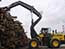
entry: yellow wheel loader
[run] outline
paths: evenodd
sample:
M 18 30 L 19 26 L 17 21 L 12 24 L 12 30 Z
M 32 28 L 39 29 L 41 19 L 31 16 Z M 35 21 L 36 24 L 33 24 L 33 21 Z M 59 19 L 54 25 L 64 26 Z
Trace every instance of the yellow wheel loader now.
M 58 48 L 63 44 L 65 44 L 65 34 L 62 33 L 62 34 L 57 33 L 55 34 L 48 33 L 49 28 L 42 28 L 41 31 L 42 32 L 38 35 L 34 37 L 34 34 L 33 37 L 29 43 L 29 47 L 32 48 L 38 48 L 40 46 L 48 46 L 50 48 Z M 33 31 L 33 33 L 34 33 L 34 32 Z

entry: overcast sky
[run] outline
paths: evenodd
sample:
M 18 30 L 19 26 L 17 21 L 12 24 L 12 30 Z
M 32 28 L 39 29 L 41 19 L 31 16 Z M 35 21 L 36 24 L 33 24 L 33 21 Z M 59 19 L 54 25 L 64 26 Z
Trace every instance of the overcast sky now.
M 30 5 L 35 7 L 39 12 L 43 11 L 42 14 L 42 18 L 40 22 L 39 22 L 35 28 L 38 33 L 40 33 L 41 28 L 44 27 L 51 27 L 52 31 L 54 29 L 58 29 L 58 31 L 62 31 L 62 25 L 65 25 L 65 0 L 20 0 L 21 1 L 22 1 Z M 27 33 L 28 37 L 30 36 L 30 32 L 29 34 L 30 30 L 31 20 L 31 15 L 30 11 L 29 11 L 26 9 L 20 6 L 18 6 L 16 7 L 10 10 L 12 11 L 10 12 L 12 16 L 13 15 L 18 17 L 17 20 L 18 20 L 23 23 L 24 24 L 22 24 L 24 28 Z M 14 2 L 19 1 L 19 0 L 2 0 L 2 2 L 0 2 L 0 7 L 7 6 Z M 38 17 L 33 14 L 33 15 L 34 20 L 38 19 L 36 18 Z

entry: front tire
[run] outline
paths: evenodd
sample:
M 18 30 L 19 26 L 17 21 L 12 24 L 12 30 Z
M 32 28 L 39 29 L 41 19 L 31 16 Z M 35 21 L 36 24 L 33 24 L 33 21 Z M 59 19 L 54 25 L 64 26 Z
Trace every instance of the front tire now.
M 39 44 L 37 39 L 32 39 L 29 43 L 29 48 L 38 48 Z

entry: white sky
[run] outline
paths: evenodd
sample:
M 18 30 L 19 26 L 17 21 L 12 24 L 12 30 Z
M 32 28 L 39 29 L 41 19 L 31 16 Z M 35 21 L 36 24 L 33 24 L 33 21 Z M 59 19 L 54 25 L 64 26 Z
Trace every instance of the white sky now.
M 26 3 L 35 7 L 39 12 L 42 11 L 43 11 L 42 17 L 43 16 L 41 21 L 39 22 L 35 28 L 38 33 L 39 33 L 42 27 L 51 27 L 52 31 L 54 29 L 58 29 L 58 31 L 62 31 L 62 25 L 64 24 L 65 26 L 65 0 L 20 0 L 21 1 L 25 2 Z M 31 15 L 30 11 L 29 11 L 26 9 L 20 6 L 18 6 L 16 7 L 10 10 L 12 11 L 10 13 L 13 15 L 18 17 L 17 20 L 18 20 L 23 23 L 24 24 L 22 24 L 24 28 L 27 33 L 28 37 L 30 37 L 30 32 L 29 34 L 30 30 L 31 20 Z M 0 2 L 0 7 L 7 6 L 14 2 L 19 1 L 19 0 L 2 0 L 2 2 Z M 36 20 L 37 16 L 33 15 L 34 20 Z

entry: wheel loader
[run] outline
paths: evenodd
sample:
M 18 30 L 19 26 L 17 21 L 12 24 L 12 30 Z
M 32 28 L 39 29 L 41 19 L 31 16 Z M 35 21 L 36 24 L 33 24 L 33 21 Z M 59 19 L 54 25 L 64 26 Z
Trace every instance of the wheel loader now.
M 32 37 L 32 39 L 30 40 L 29 45 L 30 48 L 38 48 L 39 46 L 48 46 L 48 48 L 59 48 L 62 44 L 65 44 L 65 34 L 62 33 L 60 34 L 60 33 L 56 33 L 55 35 L 54 33 L 51 34 L 51 33 L 49 33 L 49 28 L 43 28 L 41 29 L 41 33 L 40 34 L 37 34 L 37 36 L 34 37 Z M 32 29 L 32 28 L 31 28 Z M 33 33 L 34 33 L 34 32 Z M 34 35 L 33 35 L 34 36 Z
M 31 40 L 29 42 L 29 48 L 38 48 L 40 46 L 48 46 L 48 48 L 58 48 L 63 44 L 65 44 L 65 34 L 61 33 L 61 34 L 56 32 L 56 34 L 52 33 L 51 35 L 51 31 L 49 34 L 49 30 L 51 29 L 47 28 L 41 28 L 41 33 L 39 34 L 38 35 L 34 28 L 41 19 L 42 18 L 41 14 L 38 12 L 36 12 L 40 14 L 36 15 L 39 17 L 35 22 L 33 22 L 33 18 L 32 18 L 30 30 Z M 33 10 L 33 9 L 32 8 L 32 10 Z M 32 12 L 32 11 L 31 10 L 31 12 Z

